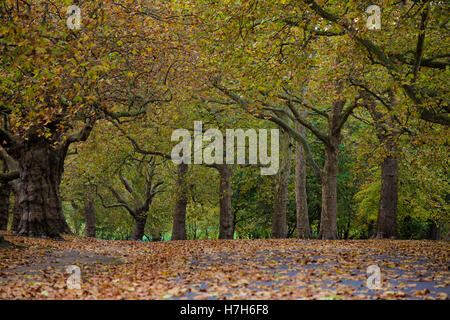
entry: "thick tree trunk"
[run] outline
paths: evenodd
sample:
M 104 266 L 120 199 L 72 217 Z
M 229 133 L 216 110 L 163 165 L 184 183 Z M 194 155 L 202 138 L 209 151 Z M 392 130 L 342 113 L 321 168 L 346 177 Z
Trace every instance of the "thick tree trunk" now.
M 234 235 L 233 224 L 231 201 L 232 192 L 231 187 L 232 171 L 230 165 L 226 164 L 217 165 L 220 175 L 220 185 L 219 189 L 220 203 L 220 218 L 219 235 L 219 239 L 233 239 Z
M 177 172 L 178 170 L 177 185 L 177 194 L 176 199 L 175 210 L 173 216 L 172 236 L 171 240 L 186 240 L 186 210 L 188 201 L 186 183 L 185 178 L 188 168 L 187 164 L 182 163 L 178 165 Z
M 85 237 L 91 237 L 95 238 L 96 234 L 95 219 L 95 204 L 94 200 L 92 198 L 85 200 L 84 207 L 85 229 Z
M 142 239 L 144 235 L 146 222 L 147 220 L 147 214 L 139 216 L 137 216 L 135 218 L 135 223 L 133 231 L 131 236 L 131 240 L 142 240 Z
M 14 186 L 13 185 L 14 202 L 13 213 L 13 217 L 11 226 L 11 230 L 17 232 L 19 229 L 19 227 L 22 215 L 22 211 L 18 200 L 19 199 L 18 194 L 19 194 L 19 190 Z
M 274 207 L 272 219 L 272 230 L 271 234 L 272 238 L 287 238 L 287 226 L 286 215 L 288 199 L 288 191 L 289 179 L 291 168 L 292 153 L 290 147 L 291 139 L 287 132 L 282 131 L 280 137 L 280 165 L 279 170 L 275 178 L 274 195 Z
M 326 156 L 325 163 L 322 174 L 322 208 L 319 238 L 323 239 L 332 240 L 338 238 L 337 227 L 337 185 L 338 163 L 338 146 L 334 147 L 326 146 Z
M 65 221 L 62 211 L 62 204 L 59 192 L 65 155 L 64 153 L 52 148 L 46 141 L 40 140 L 35 141 L 31 141 L 22 149 L 18 160 L 20 169 L 20 191 L 18 197 L 18 201 L 22 211 L 22 215 L 19 227 L 18 234 L 23 236 L 59 238 L 61 233 L 70 233 L 70 229 Z
M 9 213 L 10 197 L 11 189 L 8 183 L 4 183 L 6 184 L 0 184 L 0 230 L 7 230 L 8 221 L 9 217 Z
M 295 185 L 296 207 L 297 231 L 297 238 L 304 239 L 310 238 L 311 235 L 310 230 L 308 214 L 307 200 L 306 185 L 306 161 L 303 148 L 301 142 L 296 142 L 295 165 Z M 296 122 L 296 130 L 305 137 L 307 129 L 300 124 Z
M 13 213 L 13 217 L 11 227 L 11 231 L 18 231 L 19 224 L 21 219 L 22 211 L 20 207 L 18 199 L 19 199 L 20 187 L 20 179 L 15 179 L 17 180 L 9 181 L 9 185 L 14 196 L 14 206 L 12 211 Z M 10 172 L 19 170 L 19 166 L 17 162 L 10 156 L 4 151 L 1 155 L 2 159 L 3 157 L 4 164 Z
M 387 156 L 382 163 L 382 171 L 381 176 L 382 182 L 377 225 L 376 230 L 376 238 L 397 238 L 397 214 L 398 192 L 398 177 L 399 173 L 398 164 L 398 159 L 391 156 Z

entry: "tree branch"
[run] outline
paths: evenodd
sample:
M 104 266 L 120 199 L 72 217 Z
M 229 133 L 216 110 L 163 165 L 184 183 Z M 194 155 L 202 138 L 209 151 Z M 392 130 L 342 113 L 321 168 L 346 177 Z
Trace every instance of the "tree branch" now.
M 110 120 L 110 121 L 125 137 L 127 139 L 130 141 L 133 147 L 136 152 L 145 155 L 152 155 L 159 156 L 168 160 L 170 160 L 171 156 L 167 154 L 161 152 L 143 149 L 135 140 L 131 137 L 115 122 L 111 119 Z
M 279 98 L 286 100 L 290 100 L 303 106 L 308 109 L 312 110 L 313 111 L 319 115 L 324 117 L 327 119 L 329 119 L 329 115 L 327 113 L 320 110 L 311 106 L 304 101 L 300 98 L 293 94 L 289 92 L 284 87 L 285 94 L 279 95 Z
M 18 170 L 14 171 L 12 171 L 5 173 L 0 173 L 0 183 L 3 184 L 4 184 L 17 179 L 20 177 L 20 174 Z
M 67 146 L 71 144 L 72 143 L 81 142 L 85 142 L 91 133 L 96 121 L 97 121 L 97 117 L 92 117 L 88 119 L 83 128 L 79 131 L 68 136 L 66 142 Z
M 426 26 L 428 21 L 429 11 L 429 4 L 427 4 L 425 9 L 424 10 L 421 15 L 421 21 L 415 55 L 415 60 L 413 74 L 413 81 L 414 83 L 417 79 L 418 72 L 420 67 L 424 52 L 424 46 L 426 30 Z
M 287 101 L 287 105 L 294 115 L 296 120 L 301 124 L 308 129 L 319 139 L 326 145 L 330 145 L 330 140 L 328 136 L 322 133 L 314 126 L 311 123 L 301 116 L 300 112 L 298 111 L 290 101 Z
M 282 119 L 274 115 L 273 115 L 268 118 L 268 120 L 275 123 L 282 128 L 297 141 L 301 143 L 304 149 L 305 157 L 312 168 L 315 175 L 321 180 L 321 171 L 320 169 L 314 160 L 311 153 L 308 142 L 306 141 L 305 137 L 298 132 L 289 125 Z M 258 116 L 261 118 L 267 118 L 262 116 Z
M 0 146 L 5 147 L 11 147 L 14 143 L 14 139 L 12 134 L 2 126 L 0 124 Z
M 119 203 L 114 206 L 120 206 L 125 207 L 128 212 L 134 217 L 135 215 L 135 211 L 130 208 L 129 206 L 122 198 L 119 194 L 113 187 L 109 186 L 108 187 L 108 188 Z
M 404 80 L 399 77 L 400 71 L 398 67 L 394 63 L 383 51 L 380 47 L 370 40 L 360 37 L 357 30 L 340 19 L 341 18 L 325 10 L 313 0 L 304 0 L 311 8 L 315 12 L 320 16 L 325 19 L 335 23 L 344 28 L 347 33 L 351 35 L 354 39 L 362 45 L 372 54 L 378 59 L 380 63 L 390 71 L 395 80 L 400 81 Z M 402 87 L 405 91 L 410 99 L 420 108 L 420 117 L 425 120 L 430 122 L 437 123 L 448 126 L 450 125 L 450 116 L 448 112 L 439 113 L 424 106 L 422 100 L 418 95 L 418 91 L 429 91 L 424 88 L 420 89 L 408 84 L 403 84 Z
M 344 110 L 343 111 L 341 116 L 340 117 L 340 121 L 337 128 L 335 129 L 339 132 L 348 119 L 348 117 L 352 114 L 353 110 L 359 106 L 356 100 L 354 103 L 355 104 L 350 105 Z

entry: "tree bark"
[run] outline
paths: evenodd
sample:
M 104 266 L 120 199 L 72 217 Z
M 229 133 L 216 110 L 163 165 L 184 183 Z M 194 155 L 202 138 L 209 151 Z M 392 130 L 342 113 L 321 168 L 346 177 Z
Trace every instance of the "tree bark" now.
M 19 199 L 18 194 L 19 194 L 19 190 L 17 186 L 13 185 L 14 203 L 13 212 L 13 216 L 11 228 L 12 231 L 18 231 L 22 215 L 22 210 L 19 203 Z M 18 182 L 13 182 L 16 183 L 18 186 Z
M 319 238 L 326 240 L 333 240 L 338 239 L 337 222 L 337 184 L 339 148 L 341 137 L 342 121 L 347 119 L 343 115 L 345 100 L 338 99 L 333 102 L 332 109 L 330 115 L 329 122 L 328 143 L 325 144 L 325 163 L 321 174 L 322 190 L 322 205 L 321 220 L 319 234 Z M 337 93 L 340 94 L 342 88 L 340 83 L 338 83 L 337 88 L 338 88 Z
M 135 222 L 133 231 L 131 236 L 131 240 L 136 240 L 134 241 L 141 240 L 144 235 L 146 222 L 147 220 L 147 214 L 143 214 L 145 215 L 135 217 Z
M 0 184 L 0 230 L 7 230 L 8 221 L 9 217 L 9 213 L 10 197 L 11 189 L 8 183 L 4 183 L 6 184 Z
M 288 199 L 288 191 L 289 179 L 291 168 L 292 153 L 290 147 L 291 139 L 288 133 L 282 130 L 280 137 L 280 165 L 279 170 L 275 178 L 274 195 L 274 207 L 272 219 L 272 230 L 271 234 L 272 238 L 287 238 L 287 226 L 286 215 Z
M 326 148 L 326 157 L 322 175 L 322 209 L 320 229 L 319 234 L 319 238 L 329 240 L 333 240 L 338 238 L 337 227 L 337 185 L 338 163 L 338 147 L 328 146 Z
M 308 214 L 307 200 L 306 185 L 306 160 L 304 155 L 304 151 L 301 143 L 297 141 L 296 143 L 295 164 L 295 185 L 296 207 L 297 231 L 297 238 L 302 239 L 307 239 L 311 237 Z M 296 130 L 305 137 L 306 135 L 306 128 L 300 124 L 296 122 Z
M 24 236 L 50 238 L 60 238 L 60 234 L 71 232 L 64 218 L 62 210 L 62 204 L 59 192 L 66 150 L 54 149 L 47 141 L 40 139 L 34 142 L 32 138 L 20 151 L 18 160 L 20 171 L 20 191 L 18 196 L 18 200 L 22 213 L 20 224 L 18 230 L 19 235 Z
M 14 189 L 13 186 L 15 186 L 18 180 L 17 177 L 16 179 L 0 183 L 0 230 L 7 230 L 9 219 L 9 209 L 10 205 L 11 193 Z M 9 172 L 18 172 L 18 167 L 16 162 L 8 155 L 4 149 L 0 151 L 0 158 L 3 163 L 3 170 Z M 1 234 L 0 236 L 0 248 L 13 247 L 14 245 L 5 240 Z M 19 222 L 20 220 L 20 211 L 19 213 Z
M 378 238 L 397 238 L 397 215 L 398 193 L 398 181 L 399 173 L 398 160 L 396 155 L 397 149 L 396 140 L 398 133 L 394 125 L 395 121 L 394 116 L 387 117 L 382 113 L 376 109 L 376 104 L 374 98 L 365 93 L 365 100 L 366 106 L 373 120 L 377 134 L 377 138 L 385 149 L 386 155 L 381 166 L 381 186 L 379 208 L 375 237 Z M 393 90 L 389 90 L 388 94 L 389 98 L 390 109 L 395 109 L 398 103 L 395 94 Z
M 219 239 L 233 239 L 234 237 L 233 222 L 231 202 L 231 198 L 232 192 L 231 187 L 232 171 L 230 165 L 226 164 L 216 165 L 220 174 L 220 185 L 219 189 L 220 203 L 220 218 L 219 235 Z
M 371 219 L 367 227 L 367 238 L 373 238 L 376 230 L 375 231 L 374 223 Z
M 85 229 L 85 237 L 91 237 L 95 238 L 96 237 L 95 216 L 95 203 L 91 196 L 90 198 L 85 200 L 84 207 Z
M 379 207 L 379 211 L 376 230 L 376 238 L 397 238 L 397 214 L 398 192 L 398 178 L 399 172 L 398 163 L 398 159 L 392 156 L 388 156 L 383 160 L 381 171 L 382 169 L 381 177 L 382 181 Z
M 11 196 L 11 191 L 14 196 L 13 218 L 11 228 L 12 231 L 17 231 L 21 218 L 22 212 L 18 204 L 18 195 L 20 190 L 19 187 L 19 179 L 16 179 L 9 182 L 5 187 L 10 189 L 9 191 Z M 19 169 L 18 163 L 9 155 L 4 150 L 0 152 L 0 156 L 3 160 L 4 167 L 11 172 L 20 170 Z M 8 200 L 12 199 L 9 196 Z M 4 202 L 1 199 L 0 202 Z
M 441 232 L 440 223 L 439 223 L 435 221 L 430 221 L 430 226 L 427 239 L 432 240 L 441 240 Z
M 178 172 L 177 183 L 177 195 L 176 199 L 175 210 L 173 216 L 172 236 L 171 240 L 186 240 L 186 210 L 188 201 L 186 183 L 185 178 L 188 168 L 187 164 L 182 163 L 178 165 L 177 172 Z

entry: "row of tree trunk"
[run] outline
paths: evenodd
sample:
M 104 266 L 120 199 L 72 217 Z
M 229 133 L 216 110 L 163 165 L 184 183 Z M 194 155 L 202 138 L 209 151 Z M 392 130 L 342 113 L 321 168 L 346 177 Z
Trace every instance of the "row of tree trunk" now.
M 38 142 L 27 144 L 16 157 L 21 161 L 9 161 L 6 165 L 10 171 L 19 169 L 20 177 L 8 185 L 12 187 L 1 187 L 0 198 L 7 199 L 0 201 L 0 228 L 6 228 L 7 218 L 5 213 L 9 207 L 9 194 L 12 190 L 15 196 L 15 211 L 20 214 L 15 215 L 14 228 L 21 235 L 40 237 L 58 237 L 63 233 L 71 232 L 63 216 L 59 188 L 63 171 L 66 148 L 52 148 L 47 144 Z M 398 159 L 394 156 L 395 146 L 392 136 L 379 134 L 379 139 L 391 148 L 382 165 L 382 187 L 380 201 L 380 209 L 376 237 L 381 238 L 397 237 L 396 229 L 398 186 Z M 325 239 L 337 239 L 337 181 L 340 134 L 330 135 L 331 143 L 326 146 L 325 164 L 322 171 L 322 211 L 319 237 Z M 291 143 L 290 135 L 283 131 L 280 137 L 280 169 L 275 180 L 275 191 L 272 227 L 272 238 L 283 238 L 287 237 L 286 211 L 288 196 L 288 188 L 292 156 L 290 147 Z M 301 145 L 297 143 L 295 172 L 296 170 L 297 237 L 306 238 L 310 236 L 306 195 L 306 163 Z M 220 218 L 219 239 L 232 239 L 234 234 L 231 204 L 231 181 L 232 173 L 230 165 L 225 164 L 215 166 L 220 175 Z M 187 165 L 183 164 L 178 167 L 178 189 L 176 207 L 174 214 L 173 235 L 174 240 L 186 239 L 185 220 L 187 201 L 187 192 L 184 179 L 187 171 Z M 85 204 L 86 220 L 86 235 L 95 237 L 95 222 L 92 214 L 94 205 L 92 199 Z M 142 238 L 147 216 L 137 217 L 132 239 Z M 340 118 L 333 119 L 333 114 L 331 120 L 331 131 L 338 125 Z M 336 114 L 340 114 L 342 110 L 336 107 Z M 298 129 L 304 133 L 304 129 L 299 125 Z
M 57 236 L 61 233 L 71 233 L 63 217 L 58 188 L 63 168 L 61 162 L 44 148 L 37 148 L 25 156 L 21 164 L 21 178 L 3 186 L 0 190 L 0 229 L 6 229 L 8 221 L 9 200 L 11 191 L 15 194 L 15 203 L 13 224 L 12 229 L 19 233 L 34 236 Z M 389 154 L 382 163 L 382 183 L 379 215 L 376 232 L 376 238 L 395 238 L 397 234 L 398 159 Z M 272 238 L 285 238 L 287 234 L 286 212 L 288 197 L 288 188 L 292 156 L 290 147 L 291 141 L 290 136 L 283 132 L 280 137 L 280 151 L 281 155 L 280 168 L 275 180 L 275 191 L 272 230 Z M 323 205 L 322 210 L 329 214 L 321 214 L 321 237 L 328 239 L 337 238 L 336 216 L 337 212 L 337 181 L 338 147 L 326 147 L 326 159 L 323 171 L 324 175 L 322 181 Z M 306 162 L 301 144 L 297 142 L 295 156 L 295 186 L 297 217 L 297 238 L 307 238 L 311 236 L 308 217 L 306 193 Z M 216 166 L 220 175 L 220 216 L 219 239 L 232 239 L 234 234 L 231 201 L 231 181 L 232 173 L 230 165 L 225 164 Z M 186 230 L 185 223 L 187 202 L 188 204 L 185 176 L 187 172 L 187 164 L 180 164 L 178 168 L 178 188 L 172 235 L 173 240 L 186 240 Z M 86 199 L 84 208 L 85 218 L 85 236 L 95 237 L 95 224 L 94 199 Z M 147 215 L 136 218 L 132 239 L 143 238 Z M 23 192 L 24 188 L 35 190 L 32 194 Z M 305 129 L 297 123 L 299 131 L 305 134 Z M 379 135 L 380 140 L 384 141 L 391 138 Z M 45 167 L 47 162 L 54 164 L 51 168 Z M 25 205 L 26 211 L 20 208 Z
M 234 235 L 234 226 L 233 221 L 231 200 L 232 192 L 232 170 L 229 164 L 212 165 L 218 171 L 220 176 L 219 189 L 219 203 L 220 207 L 219 224 L 219 239 L 233 239 Z M 177 172 L 177 185 L 175 210 L 173 214 L 172 236 L 171 240 L 186 240 L 186 216 L 188 200 L 188 193 L 187 180 L 186 176 L 188 171 L 188 165 L 183 163 L 178 165 Z
M 272 238 L 287 238 L 287 231 L 286 214 L 287 210 L 289 178 L 291 170 L 292 157 L 290 136 L 286 133 L 282 132 L 280 138 L 280 153 L 281 155 L 280 168 L 275 178 L 274 193 L 274 205 L 272 225 Z M 232 190 L 232 170 L 230 165 L 226 164 L 212 165 L 218 171 L 220 176 L 219 189 L 219 202 L 220 206 L 219 229 L 219 239 L 233 239 L 234 235 L 234 227 L 231 202 Z M 310 231 L 306 195 L 306 162 L 301 144 L 297 143 L 295 172 L 296 170 L 296 182 L 297 226 L 297 238 L 310 238 Z M 173 216 L 172 236 L 171 240 L 186 240 L 186 215 L 188 200 L 187 196 L 188 192 L 186 175 L 188 170 L 188 165 L 183 163 L 178 165 L 177 174 L 177 185 L 175 210 Z M 302 132 L 305 134 L 304 127 Z

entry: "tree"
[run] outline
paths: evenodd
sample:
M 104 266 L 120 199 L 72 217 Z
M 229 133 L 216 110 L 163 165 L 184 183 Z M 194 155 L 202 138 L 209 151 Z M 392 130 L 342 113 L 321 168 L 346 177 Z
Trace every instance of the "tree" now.
M 10 171 L 8 167 L 5 159 L 0 162 L 2 165 L 0 166 L 3 172 L 0 172 L 0 230 L 7 230 L 8 223 L 9 219 L 10 199 L 11 193 L 11 188 L 10 184 L 13 180 L 17 179 L 19 175 L 18 171 Z
M 386 155 L 383 160 L 381 167 L 381 188 L 379 208 L 375 238 L 397 238 L 397 215 L 398 193 L 399 165 L 397 155 L 398 149 L 397 144 L 397 140 L 399 132 L 394 126 L 394 118 L 391 113 L 391 118 L 387 118 L 383 114 L 376 110 L 373 98 L 367 101 L 366 106 L 374 122 L 378 138 L 380 142 L 384 147 L 386 151 Z M 390 90 L 389 108 L 395 108 L 394 94 Z
M 234 235 L 231 200 L 232 194 L 232 189 L 231 185 L 232 181 L 232 172 L 230 164 L 223 164 L 217 165 L 217 164 L 213 166 L 218 170 L 220 175 L 219 194 L 220 211 L 219 228 L 219 239 L 233 239 Z
M 11 157 L 7 154 L 5 150 L 0 150 L 0 159 L 2 159 L 5 169 L 7 169 L 9 177 L 8 179 L 8 185 L 5 185 L 5 189 L 6 188 L 12 189 L 8 192 L 10 197 L 11 193 L 14 195 L 14 199 L 13 216 L 11 227 L 11 231 L 17 231 L 20 223 L 22 211 L 20 207 L 19 199 L 20 189 L 20 176 L 18 168 L 18 163 Z
M 186 240 L 186 213 L 188 201 L 188 193 L 187 186 L 186 175 L 188 168 L 187 164 L 182 163 L 177 166 L 177 181 L 176 200 L 175 209 L 173 215 L 172 236 L 171 240 Z
M 105 208 L 111 208 L 122 207 L 126 209 L 133 218 L 135 222 L 133 231 L 131 236 L 131 240 L 141 240 L 144 235 L 148 214 L 151 204 L 155 195 L 163 191 L 159 188 L 163 183 L 161 180 L 156 182 L 153 180 L 156 174 L 156 170 L 157 164 L 154 158 L 147 160 L 144 159 L 140 160 L 135 169 L 140 178 L 144 180 L 145 186 L 144 191 L 141 197 L 137 188 L 132 186 L 126 177 L 124 177 L 121 170 L 119 172 L 119 179 L 123 187 L 127 192 L 131 198 L 129 202 L 120 193 L 116 188 L 111 185 L 106 186 L 117 201 L 118 203 L 106 204 L 101 195 L 97 191 L 97 195 L 101 198 L 102 204 Z
M 96 237 L 95 216 L 95 205 L 94 198 L 92 193 L 90 193 L 86 198 L 85 200 L 83 214 L 84 212 L 85 224 L 85 237 L 91 237 L 95 238 Z
M 344 108 L 346 101 L 340 97 L 341 84 L 338 84 L 337 98 L 332 102 L 330 114 L 323 113 L 316 108 L 309 106 L 303 99 L 296 96 L 288 91 L 280 97 L 285 101 L 288 111 L 282 108 L 270 107 L 270 110 L 283 113 L 292 120 L 306 127 L 320 140 L 325 144 L 325 162 L 322 172 L 311 156 L 308 144 L 303 135 L 296 131 L 294 127 L 276 115 L 265 115 L 260 117 L 267 118 L 278 125 L 291 135 L 297 141 L 301 142 L 307 154 L 307 159 L 317 175 L 322 180 L 322 211 L 319 237 L 326 239 L 337 239 L 337 182 L 338 156 L 341 133 L 343 126 L 354 109 L 358 106 L 356 98 L 354 103 L 349 104 Z M 302 117 L 299 111 L 295 106 L 294 102 L 315 111 L 326 119 L 327 127 L 327 133 L 323 133 L 308 121 Z M 216 82 L 215 86 L 234 101 L 245 109 L 249 111 L 251 103 L 229 89 L 217 83 Z
M 283 128 L 280 137 L 280 164 L 279 169 L 275 177 L 274 190 L 274 204 L 272 220 L 272 238 L 286 238 L 288 234 L 286 215 L 288 199 L 288 194 L 289 178 L 291 174 L 291 164 L 292 160 L 291 143 L 291 137 Z M 288 118 L 283 115 L 282 114 L 281 117 Z
M 395 82 L 399 84 L 405 93 L 416 107 L 419 117 L 423 120 L 447 126 L 450 125 L 449 109 L 445 81 L 449 55 L 441 46 L 443 34 L 440 30 L 447 22 L 446 14 L 441 4 L 430 1 L 410 1 L 407 6 L 397 1 L 384 0 L 383 9 L 391 15 L 383 17 L 384 21 L 395 21 L 393 24 L 383 23 L 383 32 L 376 37 L 382 44 L 370 38 L 371 34 L 363 27 L 365 23 L 364 19 L 352 20 L 351 16 L 357 16 L 363 11 L 357 1 L 352 1 L 344 7 L 340 4 L 327 7 L 322 6 L 313 0 L 304 0 L 304 8 L 312 11 L 320 17 L 333 24 L 337 31 L 349 35 L 356 45 L 364 49 L 365 53 L 373 63 L 379 64 L 387 70 Z M 396 41 L 386 41 L 388 34 L 395 34 Z M 403 52 L 398 52 L 400 40 L 403 45 Z M 433 77 L 432 85 L 429 77 Z M 417 40 L 413 40 L 417 34 Z
M 337 180 L 338 154 L 342 127 L 356 106 L 355 94 L 348 84 L 348 76 L 352 71 L 351 65 L 346 63 L 350 57 L 355 56 L 358 51 L 327 37 L 324 41 L 323 36 L 343 36 L 344 33 L 320 32 L 321 20 L 311 19 L 305 23 L 293 22 L 288 18 L 293 10 L 297 10 L 297 2 L 287 4 L 265 3 L 237 3 L 223 8 L 231 17 L 224 19 L 212 13 L 206 20 L 212 24 L 210 31 L 214 37 L 206 51 L 208 55 L 215 54 L 220 55 L 222 63 L 217 63 L 217 56 L 201 61 L 211 67 L 210 81 L 215 88 L 249 113 L 277 124 L 303 145 L 306 158 L 323 184 L 323 198 L 321 232 L 321 237 L 328 239 L 337 239 L 336 219 L 337 211 Z M 295 129 L 295 122 L 304 126 L 325 144 L 326 160 L 322 171 L 312 158 L 308 143 Z M 326 127 L 324 132 L 298 114 L 305 108 L 323 119 L 317 123 Z M 314 74 L 313 80 L 308 80 L 308 70 L 312 67 L 320 71 Z M 284 114 L 294 125 L 289 124 L 278 116 L 276 112 Z M 306 82 L 313 86 L 307 93 L 302 92 Z M 299 19 L 307 19 L 313 16 L 302 14 Z M 314 106 L 308 101 L 314 98 Z M 206 34 L 201 41 L 208 39 Z M 202 7 L 207 13 L 209 8 Z
M 0 184 L 0 230 L 7 230 L 9 215 L 10 199 L 11 189 L 8 183 L 9 182 L 3 182 L 1 183 Z
M 295 159 L 295 184 L 296 206 L 296 216 L 297 234 L 297 238 L 302 239 L 306 239 L 311 237 L 311 233 L 310 229 L 308 211 L 306 185 L 306 161 L 302 144 L 296 140 Z M 300 133 L 306 140 L 306 128 L 302 125 L 296 122 L 296 131 Z M 302 117 L 306 118 L 306 112 L 303 111 L 301 114 Z
M 145 11 L 136 16 L 135 11 L 141 9 L 132 1 L 119 4 L 112 1 L 93 1 L 83 4 L 83 27 L 81 31 L 67 30 L 64 19 L 61 15 L 63 3 L 53 3 L 49 1 L 31 1 L 23 5 L 9 0 L 0 4 L 2 31 L 1 44 L 4 49 L 1 64 L 2 97 L 0 101 L 0 111 L 4 116 L 0 122 L 0 134 L 1 146 L 18 163 L 20 175 L 20 192 L 16 200 L 22 213 L 18 234 L 39 237 L 58 237 L 62 233 L 70 233 L 63 216 L 59 188 L 64 168 L 64 161 L 72 144 L 86 141 L 97 120 L 104 117 L 129 118 L 145 113 L 147 106 L 166 99 L 167 89 L 161 89 L 159 76 L 167 61 L 167 55 L 158 55 L 166 49 L 149 41 L 135 39 L 149 39 L 156 34 L 164 38 L 161 26 L 153 21 L 154 17 Z M 50 15 L 57 18 L 49 20 Z M 155 60 L 160 64 L 155 67 Z

